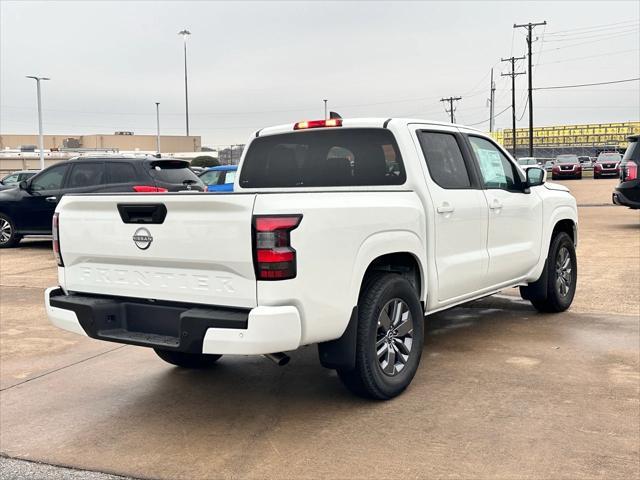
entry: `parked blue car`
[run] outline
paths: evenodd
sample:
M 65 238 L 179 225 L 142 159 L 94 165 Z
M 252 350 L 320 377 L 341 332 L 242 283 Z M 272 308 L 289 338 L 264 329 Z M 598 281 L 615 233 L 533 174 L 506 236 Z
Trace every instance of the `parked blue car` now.
M 207 185 L 207 191 L 212 192 L 232 192 L 238 165 L 224 165 L 209 168 L 199 175 L 200 179 Z

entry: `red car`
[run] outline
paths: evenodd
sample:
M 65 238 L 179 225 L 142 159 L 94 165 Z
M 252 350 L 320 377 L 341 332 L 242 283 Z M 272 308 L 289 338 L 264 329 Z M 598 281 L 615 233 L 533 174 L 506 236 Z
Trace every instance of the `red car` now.
M 554 180 L 564 178 L 569 178 L 582 179 L 582 167 L 577 156 L 571 154 L 557 155 L 555 163 L 552 168 L 552 179 Z
M 601 152 L 594 164 L 594 180 L 604 176 L 613 176 L 618 177 L 620 174 L 620 164 L 622 157 L 618 152 Z

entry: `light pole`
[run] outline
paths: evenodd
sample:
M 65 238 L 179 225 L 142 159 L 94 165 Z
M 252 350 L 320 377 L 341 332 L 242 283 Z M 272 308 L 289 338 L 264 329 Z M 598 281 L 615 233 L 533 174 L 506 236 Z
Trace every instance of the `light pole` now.
M 155 102 L 156 108 L 157 132 L 156 138 L 157 150 L 157 155 L 159 158 L 161 153 L 160 146 L 160 126 L 159 111 L 159 107 L 160 103 L 159 102 Z
M 39 150 L 40 170 L 44 170 L 44 142 L 43 135 L 42 114 L 41 93 L 41 89 L 40 80 L 49 80 L 51 79 L 46 77 L 30 76 L 26 76 L 26 78 L 30 78 L 36 80 L 37 90 L 38 121 L 39 129 Z
M 327 120 L 327 104 L 328 100 L 327 99 L 323 99 L 324 105 L 324 119 Z
M 186 28 L 181 31 L 177 33 L 183 37 L 184 51 L 184 70 L 185 92 L 185 104 L 186 126 L 186 136 L 189 136 L 189 124 L 188 101 L 188 92 L 187 69 L 187 38 L 192 34 Z

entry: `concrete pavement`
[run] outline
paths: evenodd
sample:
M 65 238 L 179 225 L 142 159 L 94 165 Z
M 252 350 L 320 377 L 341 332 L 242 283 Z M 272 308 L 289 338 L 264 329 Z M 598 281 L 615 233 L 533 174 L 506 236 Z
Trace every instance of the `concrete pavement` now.
M 568 312 L 558 315 L 540 315 L 511 291 L 430 317 L 423 362 L 412 385 L 401 397 L 388 402 L 369 402 L 351 396 L 340 384 L 334 373 L 319 366 L 315 346 L 293 353 L 290 365 L 282 369 L 259 357 L 225 357 L 209 371 L 184 371 L 162 363 L 151 350 L 96 341 L 49 327 L 42 308 L 42 289 L 57 282 L 48 242 L 30 242 L 25 247 L 0 253 L 0 453 L 7 456 L 141 478 L 367 478 L 371 477 L 534 478 L 637 478 L 640 474 L 640 302 L 636 291 L 640 280 L 640 215 L 622 207 L 597 206 L 580 208 L 579 285 L 575 303 Z M 606 204 L 613 181 L 566 182 L 583 205 Z

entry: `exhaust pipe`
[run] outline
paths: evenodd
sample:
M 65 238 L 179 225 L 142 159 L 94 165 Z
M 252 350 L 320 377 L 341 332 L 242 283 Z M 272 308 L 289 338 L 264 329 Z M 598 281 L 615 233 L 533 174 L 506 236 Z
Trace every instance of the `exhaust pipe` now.
M 284 366 L 289 363 L 290 359 L 290 357 L 284 353 L 280 352 L 276 352 L 278 353 L 264 354 L 263 356 L 268 359 L 272 361 L 277 365 L 280 366 Z

